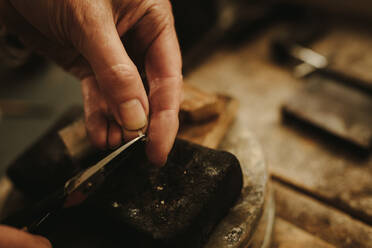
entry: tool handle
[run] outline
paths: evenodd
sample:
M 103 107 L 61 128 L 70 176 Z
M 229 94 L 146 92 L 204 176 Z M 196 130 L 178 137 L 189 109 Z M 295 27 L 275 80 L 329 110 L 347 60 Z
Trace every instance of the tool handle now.
M 53 194 L 31 206 L 21 210 L 9 216 L 0 222 L 2 224 L 7 225 L 25 230 L 31 233 L 35 234 L 39 234 L 38 230 L 40 226 L 50 214 L 53 214 L 63 207 L 66 197 L 63 187 L 61 189 L 57 191 Z

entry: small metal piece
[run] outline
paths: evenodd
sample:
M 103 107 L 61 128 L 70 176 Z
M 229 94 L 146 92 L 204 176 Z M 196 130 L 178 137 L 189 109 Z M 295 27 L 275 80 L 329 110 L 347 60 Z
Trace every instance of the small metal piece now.
M 294 72 L 294 77 L 300 78 L 304 77 L 317 70 L 321 69 L 325 69 L 328 65 L 328 59 L 324 56 L 320 54 L 309 48 L 304 47 L 297 44 L 293 45 L 292 45 L 289 51 L 290 55 L 296 59 L 302 62 L 302 63 L 294 67 L 293 73 Z
M 36 226 L 38 226 L 43 222 L 50 216 L 50 212 L 48 212 L 45 216 L 40 219 L 36 224 Z
M 41 218 L 35 221 L 35 222 L 28 226 L 23 227 L 22 230 L 30 233 L 34 233 L 32 232 L 38 227 L 49 217 L 51 213 L 49 212 L 47 213 Z
M 291 55 L 301 61 L 317 69 L 322 69 L 327 67 L 328 65 L 328 61 L 326 57 L 320 54 L 309 48 L 304 47 L 297 44 L 293 45 L 292 49 L 290 51 Z
M 117 208 L 121 205 L 117 202 L 113 202 L 112 205 L 114 208 Z

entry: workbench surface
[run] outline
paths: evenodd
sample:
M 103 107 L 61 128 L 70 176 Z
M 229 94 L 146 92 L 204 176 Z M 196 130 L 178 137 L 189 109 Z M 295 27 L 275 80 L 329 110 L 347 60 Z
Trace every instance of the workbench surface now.
M 276 191 L 277 219 L 276 223 L 273 247 L 372 247 L 372 158 L 360 159 L 346 149 L 322 139 L 314 134 L 294 129 L 285 125 L 281 121 L 281 106 L 286 101 L 302 86 L 303 82 L 293 77 L 290 70 L 275 65 L 270 58 L 270 42 L 274 34 L 278 32 L 279 27 L 275 27 L 265 31 L 257 38 L 242 45 L 227 45 L 219 49 L 200 66 L 186 77 L 187 81 L 207 91 L 223 92 L 231 95 L 240 101 L 240 108 L 237 118 L 245 119 L 247 129 L 254 133 L 262 145 L 272 176 Z

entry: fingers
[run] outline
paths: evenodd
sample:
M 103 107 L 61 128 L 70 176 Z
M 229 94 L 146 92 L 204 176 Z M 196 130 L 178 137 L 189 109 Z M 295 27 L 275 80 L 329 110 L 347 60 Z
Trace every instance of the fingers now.
M 86 127 L 88 135 L 91 141 L 95 146 L 99 148 L 104 149 L 108 147 L 114 149 L 122 143 L 122 131 L 119 125 L 113 120 L 108 120 L 108 115 L 109 117 L 107 106 L 98 88 L 96 80 L 92 77 L 89 77 L 82 80 L 82 91 L 84 104 L 84 108 Z
M 82 91 L 84 106 L 84 111 L 86 127 L 88 136 L 91 140 L 92 144 L 99 148 L 104 149 L 107 147 L 107 129 L 108 125 L 105 114 L 104 110 L 104 101 L 100 93 L 94 77 L 89 77 L 82 80 Z
M 141 79 L 136 67 L 131 60 L 126 52 L 118 34 L 113 20 L 108 17 L 99 23 L 94 23 L 95 27 L 86 27 L 85 34 L 85 40 L 80 48 L 82 53 L 90 64 L 93 71 L 94 71 L 99 89 L 107 103 L 118 124 L 127 130 L 137 130 L 147 125 L 147 116 L 149 110 L 147 96 Z
M 150 97 L 149 95 L 151 109 L 150 122 L 148 130 L 148 135 L 149 141 L 147 147 L 147 154 L 149 159 L 155 164 L 160 166 L 166 162 L 168 154 L 172 147 L 178 130 L 179 123 L 178 116 L 182 84 L 181 57 L 177 39 L 172 23 L 167 23 L 149 48 L 146 57 L 145 65 L 150 89 Z
M 121 128 L 115 121 L 111 120 L 109 123 L 108 134 L 107 141 L 109 148 L 114 149 L 118 147 L 122 142 L 122 132 Z
M 150 102 L 152 110 L 148 132 L 148 143 L 146 148 L 147 156 L 151 162 L 158 166 L 164 165 L 167 159 L 168 154 L 172 147 L 178 130 L 179 124 L 178 118 L 180 91 L 179 86 L 182 79 L 181 77 L 170 77 L 168 78 L 163 78 L 152 81 L 150 85 Z
M 40 236 L 32 235 L 27 233 L 10 227 L 4 226 L 0 226 L 0 247 L 15 248 L 51 248 L 52 246 L 50 242 L 45 238 Z

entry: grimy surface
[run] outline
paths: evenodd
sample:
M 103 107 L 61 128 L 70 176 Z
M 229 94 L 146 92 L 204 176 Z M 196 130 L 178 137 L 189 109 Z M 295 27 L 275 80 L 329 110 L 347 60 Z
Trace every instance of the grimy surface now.
M 368 230 L 372 230 L 372 183 L 372 158 L 361 159 L 350 151 L 313 134 L 294 129 L 281 123 L 281 105 L 292 97 L 303 85 L 303 81 L 294 78 L 289 70 L 273 64 L 270 58 L 270 41 L 281 28 L 277 27 L 270 30 L 259 36 L 253 41 L 247 42 L 239 46 L 223 47 L 216 52 L 198 68 L 186 77 L 190 82 L 208 91 L 223 92 L 237 98 L 240 103 L 240 110 L 237 119 L 246 125 L 258 139 L 263 148 L 273 178 L 291 186 L 299 190 L 341 210 L 342 214 L 357 219 L 366 224 Z M 358 242 L 359 247 L 369 247 L 368 239 L 363 241 L 353 240 L 352 234 L 347 232 L 339 234 L 335 231 L 330 233 L 337 241 L 344 240 L 341 236 L 350 238 L 350 247 L 358 247 L 352 245 L 353 241 Z M 296 222 L 295 226 L 307 232 L 306 223 Z M 294 197 L 285 201 L 297 201 Z M 322 238 L 319 233 L 313 232 L 318 237 Z M 285 207 L 281 211 L 288 211 Z M 345 225 L 350 225 L 346 221 Z
M 223 218 L 239 196 L 242 185 L 242 174 L 238 160 L 230 153 L 208 149 L 182 140 L 177 140 L 166 165 L 162 169 L 153 168 L 143 156 L 145 144 L 139 145 L 135 153 L 131 153 L 129 159 L 123 160 L 119 156 L 112 163 L 125 163 L 110 175 L 98 192 L 87 201 L 84 205 L 48 219 L 42 227 L 41 233 L 50 239 L 55 247 L 104 247 L 100 244 L 96 244 L 95 240 L 112 240 L 106 243 L 105 247 L 121 247 L 125 245 L 132 247 L 200 247 L 204 244 L 218 221 Z M 76 227 L 70 230 L 72 221 L 80 229 L 79 233 L 82 237 L 87 236 L 90 238 L 75 238 Z

